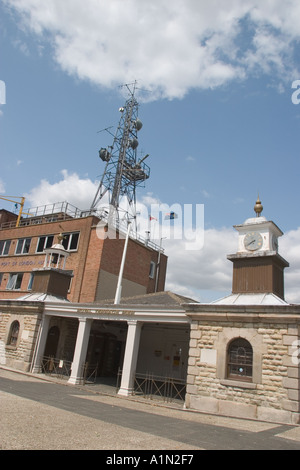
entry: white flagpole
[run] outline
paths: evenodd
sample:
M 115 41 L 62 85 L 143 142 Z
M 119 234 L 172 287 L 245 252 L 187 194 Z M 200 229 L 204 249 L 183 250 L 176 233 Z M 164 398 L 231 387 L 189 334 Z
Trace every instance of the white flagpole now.
M 122 280 L 125 261 L 127 250 L 129 235 L 131 227 L 131 222 L 128 223 L 128 228 L 124 247 L 123 252 L 121 264 L 119 274 L 116 292 L 115 297 L 114 304 L 120 304 L 122 285 Z

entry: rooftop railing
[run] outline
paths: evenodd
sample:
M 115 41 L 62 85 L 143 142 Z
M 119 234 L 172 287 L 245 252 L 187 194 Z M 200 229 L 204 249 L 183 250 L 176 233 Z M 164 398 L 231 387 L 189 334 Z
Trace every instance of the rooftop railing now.
M 28 209 L 19 222 L 18 228 L 29 226 L 82 218 L 89 216 L 94 216 L 105 223 L 108 223 L 109 212 L 105 207 L 98 210 L 82 210 L 65 201 L 64 201 Z M 148 238 L 141 235 L 136 231 L 131 230 L 130 234 L 130 238 L 134 239 L 156 251 L 164 251 L 160 246 Z M 112 228 L 120 232 L 125 238 L 127 230 L 127 221 L 115 219 L 114 217 L 110 223 Z M 0 230 L 16 228 L 17 218 L 14 220 L 5 222 L 0 225 Z

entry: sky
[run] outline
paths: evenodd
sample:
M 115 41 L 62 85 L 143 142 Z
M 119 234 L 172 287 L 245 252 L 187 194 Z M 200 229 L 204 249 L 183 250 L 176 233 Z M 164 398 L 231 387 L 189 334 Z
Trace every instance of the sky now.
M 0 0 L 0 196 L 26 197 L 26 208 L 65 200 L 81 209 L 89 209 L 105 166 L 98 156 L 99 148 L 112 144 L 110 133 L 100 131 L 108 127 L 117 128 L 120 116 L 119 109 L 127 99 L 125 84 L 136 82 L 139 114 L 144 126 L 139 133 L 139 151 L 148 157 L 151 174 L 144 188 L 139 188 L 137 195 L 139 204 L 165 204 L 169 206 L 200 205 L 204 208 L 204 237 L 198 249 L 188 250 L 184 239 L 163 240 L 163 246 L 169 259 L 166 289 L 208 303 L 231 292 L 232 264 L 226 256 L 237 251 L 237 233 L 233 227 L 254 216 L 253 209 L 258 193 L 264 207 L 263 215 L 277 224 L 285 234 L 279 241 L 280 254 L 290 263 L 285 275 L 286 301 L 300 303 L 299 127 L 300 123 L 300 5 L 299 0 L 171 0 L 49 0 Z M 1 199 L 2 207 L 14 211 L 14 204 Z M 151 237 L 155 239 L 155 226 L 151 227 Z

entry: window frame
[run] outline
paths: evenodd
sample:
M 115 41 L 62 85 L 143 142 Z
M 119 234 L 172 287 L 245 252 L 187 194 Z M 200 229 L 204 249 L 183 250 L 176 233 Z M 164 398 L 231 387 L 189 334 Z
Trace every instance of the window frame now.
M 241 337 L 237 337 L 232 339 L 229 343 L 227 347 L 226 374 L 226 379 L 247 382 L 253 382 L 253 348 L 250 342 L 246 339 Z
M 34 273 L 32 272 L 31 271 L 27 287 L 27 290 L 30 291 L 32 290 L 32 287 L 34 279 Z
M 24 255 L 29 254 L 32 238 L 30 237 L 24 237 L 26 238 L 22 238 L 18 239 L 15 250 L 15 255 Z M 20 252 L 19 249 L 19 244 L 20 246 Z M 25 247 L 26 249 L 28 251 L 25 251 Z
M 251 327 L 244 328 L 238 327 L 231 323 L 230 326 L 225 326 L 223 330 L 219 334 L 214 344 L 214 348 L 217 353 L 216 364 L 216 377 L 220 380 L 220 384 L 226 387 L 232 387 L 236 386 L 240 388 L 251 389 L 256 389 L 258 384 L 262 384 L 262 362 L 263 354 L 267 353 L 268 346 L 263 342 L 263 335 L 258 334 L 257 328 Z M 240 380 L 227 379 L 227 352 L 230 342 L 239 337 L 246 339 L 251 344 L 253 351 L 253 375 L 252 382 L 247 382 Z
M 80 235 L 80 231 L 76 231 L 74 232 L 69 232 L 61 234 L 63 235 L 62 245 L 64 246 L 64 247 L 66 251 L 69 251 L 74 252 L 78 250 Z M 70 248 L 72 244 L 72 241 L 74 236 L 75 236 L 79 237 L 77 239 L 76 248 Z M 66 241 L 67 239 L 67 243 Z
M 20 322 L 17 320 L 15 320 L 11 323 L 9 333 L 6 345 L 7 346 L 11 348 L 17 348 L 18 340 L 19 340 L 20 328 Z
M 155 278 L 156 270 L 156 266 L 157 266 L 155 262 L 151 260 L 150 262 L 149 273 L 149 277 L 150 279 L 154 279 Z
M 36 248 L 36 253 L 44 253 L 44 250 L 47 248 L 51 248 L 52 244 L 53 246 L 54 239 L 54 235 L 51 234 L 47 235 L 39 236 Z M 43 238 L 44 240 L 43 247 L 42 249 L 38 249 Z
M 9 274 L 9 278 L 6 286 L 6 290 L 17 291 L 17 290 L 21 290 L 22 280 L 23 282 L 23 277 L 24 273 L 20 273 L 16 272 L 17 273 L 11 273 Z M 16 288 L 16 285 L 18 285 L 20 286 Z M 19 283 L 18 281 L 19 278 Z M 14 278 L 15 276 L 15 280 Z
M 10 255 L 9 254 L 9 252 L 11 244 L 12 239 L 8 239 L 4 240 L 0 240 L 0 255 L 1 257 Z M 2 249 L 1 247 L 2 244 Z

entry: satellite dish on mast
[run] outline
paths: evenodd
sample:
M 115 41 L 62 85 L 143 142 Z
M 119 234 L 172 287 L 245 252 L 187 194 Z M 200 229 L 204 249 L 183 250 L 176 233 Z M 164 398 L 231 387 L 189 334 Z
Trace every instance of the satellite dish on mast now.
M 107 149 L 103 148 L 101 148 L 99 152 L 99 156 L 102 160 L 103 161 L 109 162 L 108 161 L 110 160 L 111 156 L 111 155 L 108 151 Z
M 129 142 L 129 144 L 132 149 L 136 149 L 138 146 L 138 140 L 136 139 L 131 139 Z
M 141 130 L 141 129 L 143 126 L 143 124 L 141 120 L 137 118 L 134 124 L 134 126 L 137 131 Z

